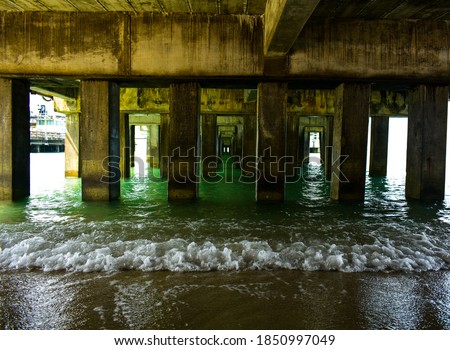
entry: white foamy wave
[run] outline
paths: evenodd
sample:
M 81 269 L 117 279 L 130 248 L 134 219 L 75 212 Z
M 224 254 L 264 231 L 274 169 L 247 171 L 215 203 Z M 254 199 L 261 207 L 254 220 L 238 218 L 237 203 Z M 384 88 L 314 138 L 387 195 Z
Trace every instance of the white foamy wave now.
M 148 240 L 118 241 L 106 244 L 96 243 L 92 237 L 82 235 L 77 238 L 61 243 L 54 243 L 37 236 L 14 242 L 9 240 L 4 236 L 0 238 L 0 268 L 23 269 L 37 268 L 46 271 L 66 270 L 79 272 L 131 270 L 154 271 L 162 270 L 177 271 L 251 270 L 274 269 L 286 269 L 310 271 L 323 270 L 328 271 L 333 270 L 347 272 L 378 271 L 422 271 L 450 269 L 450 254 L 448 250 L 434 245 L 428 241 L 415 241 L 413 246 L 396 245 L 388 241 L 382 243 L 378 241 L 372 244 L 346 246 L 320 242 L 307 245 L 301 242 L 293 243 L 288 245 L 280 243 L 272 245 L 265 241 L 245 241 L 217 244 L 207 241 L 201 243 L 188 241 L 181 239 L 174 239 L 163 242 L 153 242 Z

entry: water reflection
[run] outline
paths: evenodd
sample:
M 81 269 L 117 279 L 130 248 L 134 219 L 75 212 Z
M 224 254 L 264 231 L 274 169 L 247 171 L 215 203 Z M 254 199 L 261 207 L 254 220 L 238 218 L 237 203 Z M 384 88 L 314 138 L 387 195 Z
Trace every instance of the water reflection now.
M 0 298 L 2 305 L 0 316 L 0 326 L 4 329 L 219 329 L 340 329 L 450 329 L 450 276 L 448 272 L 417 274 L 354 273 L 283 271 L 196 273 L 184 274 L 165 272 L 146 273 L 131 271 L 109 274 L 74 274 L 31 272 L 4 272 Z
M 329 201 L 329 184 L 322 181 L 323 169 L 310 164 L 305 174 L 307 180 L 287 184 L 286 202 L 281 204 L 255 203 L 253 183 L 201 183 L 199 200 L 187 203 L 168 203 L 166 183 L 149 181 L 138 176 L 123 181 L 121 200 L 110 203 L 81 202 L 80 179 L 63 179 L 63 168 L 53 173 L 36 171 L 32 175 L 32 196 L 24 202 L 0 204 L 0 265 L 2 281 L 0 292 L 1 328 L 271 328 L 275 324 L 281 328 L 449 328 L 450 287 L 448 271 L 450 264 L 449 222 L 450 203 L 427 205 L 404 200 L 404 177 L 367 178 L 366 202 L 358 205 L 342 205 Z M 53 159 L 38 161 L 50 167 L 56 164 Z M 64 180 L 53 180 L 55 173 Z

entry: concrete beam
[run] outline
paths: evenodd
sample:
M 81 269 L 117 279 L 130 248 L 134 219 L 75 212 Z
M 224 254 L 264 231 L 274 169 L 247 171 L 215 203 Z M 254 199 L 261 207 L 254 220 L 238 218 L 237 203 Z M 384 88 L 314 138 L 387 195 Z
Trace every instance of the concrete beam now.
M 316 7 L 320 0 L 268 0 L 266 4 L 266 8 L 264 16 L 265 23 L 264 36 L 264 56 L 282 56 L 287 54 L 311 15 Z
M 240 89 L 201 89 L 201 114 L 226 114 L 227 116 L 218 116 L 218 125 L 222 124 L 221 120 L 233 114 L 236 118 L 240 115 L 256 114 L 256 99 L 248 99 L 248 90 Z M 288 90 L 287 112 L 305 116 L 325 116 L 334 114 L 336 94 L 334 90 L 300 89 L 302 90 Z M 168 88 L 121 88 L 121 111 L 129 113 L 168 113 L 169 109 Z M 371 115 L 384 116 L 408 116 L 408 91 L 371 91 Z
M 264 25 L 260 16 L 236 15 L 177 14 L 148 13 L 134 14 L 119 12 L 97 13 L 93 22 L 91 13 L 75 12 L 0 12 L 0 40 L 2 47 L 0 54 L 0 77 L 65 77 L 89 79 L 117 78 L 132 81 L 149 77 L 164 81 L 201 79 L 236 78 L 253 81 L 265 77 L 266 69 L 264 58 Z M 350 80 L 367 81 L 381 80 L 392 81 L 450 84 L 448 72 L 450 42 L 448 36 L 450 21 L 414 20 L 372 20 L 337 18 L 310 18 L 289 51 L 289 56 L 279 73 L 290 79 L 340 81 Z M 285 5 L 279 19 L 274 21 L 275 33 L 270 41 L 274 44 L 284 42 L 274 38 L 290 28 L 281 17 L 290 13 L 289 6 Z M 282 4 L 312 4 L 316 0 L 277 0 Z
M 78 97 L 78 88 L 49 88 L 36 86 L 32 86 L 31 85 L 30 90 L 42 95 L 47 96 L 57 97 L 62 99 L 76 101 Z
M 222 76 L 254 76 L 262 73 L 263 24 L 260 16 L 237 15 L 175 14 L 151 13 L 134 14 L 119 12 L 96 13 L 94 22 L 91 13 L 77 12 L 0 12 L 0 40 L 3 44 L 0 54 L 0 74 L 17 74 L 41 76 L 74 76 L 86 78 L 101 78 L 107 76 L 156 76 Z
M 263 25 L 260 16 L 233 15 L 169 14 L 143 13 L 133 16 L 131 23 L 131 75 L 140 76 L 182 76 L 186 77 L 201 76 L 253 76 L 262 74 Z
M 76 12 L 0 12 L 0 41 L 4 44 L 0 56 L 0 74 L 16 74 L 48 76 L 63 75 L 87 76 L 116 75 L 128 75 L 130 68 L 130 45 L 129 40 L 130 16 L 120 13 L 97 13 L 93 21 L 93 14 Z
M 294 113 L 300 116 L 326 116 L 335 114 L 335 110 L 336 94 L 335 90 L 315 90 L 304 89 L 300 90 L 288 90 L 288 113 Z M 386 91 L 371 91 L 370 108 L 371 115 L 384 116 L 408 116 L 408 91 Z
M 410 82 L 440 82 L 444 85 L 449 85 L 450 43 L 448 36 L 450 29 L 450 21 L 406 20 L 370 20 L 338 18 L 334 19 L 310 19 L 294 44 L 290 56 L 289 76 L 304 79 L 344 80 L 353 79 L 372 81 L 378 80 Z
M 161 118 L 160 114 L 150 114 L 146 115 L 142 114 L 143 115 L 135 114 L 131 114 L 133 115 L 129 115 L 129 124 L 132 125 L 145 125 L 160 124 L 161 122 Z
M 217 124 L 218 126 L 235 125 L 242 124 L 244 123 L 244 119 L 248 116 L 247 115 L 243 116 L 241 115 L 237 116 L 223 115 L 221 116 L 217 116 Z
M 201 99 L 200 106 L 202 114 L 215 114 L 219 113 L 233 115 L 252 113 L 256 113 L 256 100 L 252 101 L 247 101 L 246 97 L 245 90 L 241 89 L 216 89 L 206 88 L 201 90 Z M 121 96 L 121 111 L 129 113 L 169 113 L 169 88 L 121 88 L 120 94 Z

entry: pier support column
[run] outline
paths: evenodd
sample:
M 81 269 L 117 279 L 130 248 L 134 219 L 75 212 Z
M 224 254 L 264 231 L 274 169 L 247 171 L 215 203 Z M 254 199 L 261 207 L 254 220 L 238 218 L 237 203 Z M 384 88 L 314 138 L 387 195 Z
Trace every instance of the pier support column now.
M 79 171 L 80 167 L 79 156 L 79 113 L 67 113 L 66 116 L 66 124 L 65 147 L 65 177 L 79 177 L 80 173 Z
M 295 114 L 289 114 L 287 118 L 287 138 L 286 153 L 288 157 L 286 164 L 286 176 L 291 177 L 295 177 L 297 174 L 298 152 L 299 130 L 299 116 Z
M 200 104 L 200 86 L 195 83 L 175 83 L 170 85 L 169 96 L 169 113 L 170 117 L 169 130 L 169 152 L 170 156 L 168 182 L 168 200 L 187 199 L 193 199 L 197 197 L 198 193 L 198 184 L 199 180 L 198 173 L 199 144 Z
M 350 84 L 342 84 L 336 88 L 336 101 L 333 132 L 333 154 L 331 182 L 331 199 L 344 202 L 358 202 L 364 200 L 366 168 L 369 108 L 371 89 L 370 84 L 362 84 L 352 83 Z
M 136 125 L 130 125 L 130 167 L 135 167 L 135 158 L 136 140 Z
M 249 114 L 244 116 L 243 142 L 243 158 L 241 163 L 241 167 L 244 175 L 252 176 L 256 176 L 256 163 L 257 165 L 256 156 L 256 114 Z
M 258 176 L 256 184 L 256 197 L 257 201 L 283 201 L 285 188 L 285 173 L 284 169 L 286 150 L 287 97 L 287 83 L 258 83 L 258 89 L 257 112 L 257 146 L 258 168 Z
M 159 132 L 160 134 L 160 129 L 159 125 L 155 124 L 148 125 L 147 142 L 147 160 L 149 163 L 150 167 L 155 168 L 160 168 L 159 158 L 160 160 L 160 139 Z
M 444 199 L 445 187 L 446 138 L 447 130 L 448 86 L 435 86 L 421 85 L 410 91 L 409 98 L 409 108 L 408 131 L 406 175 L 406 198 L 411 199 L 417 199 L 427 201 L 440 200 Z
M 110 200 L 120 197 L 120 123 L 119 100 L 119 87 L 116 83 L 105 81 L 83 80 L 81 84 L 81 107 L 80 130 L 80 151 L 82 186 L 82 199 L 90 201 Z
M 129 115 L 125 113 L 121 113 L 120 116 L 120 158 L 121 178 L 130 178 L 131 174 L 131 153 L 130 136 L 130 132 Z
M 29 196 L 30 192 L 30 121 L 29 98 L 29 82 L 21 80 L 0 78 L 0 201 L 7 200 L 19 200 Z
M 322 157 L 324 164 L 325 175 L 327 180 L 331 180 L 332 168 L 332 158 L 333 136 L 333 131 L 334 117 L 330 115 L 330 116 L 325 117 L 326 121 L 326 125 L 324 133 L 324 152 Z
M 160 115 L 160 177 L 166 179 L 168 178 L 169 150 L 169 132 L 170 118 L 169 114 L 165 113 Z
M 388 148 L 389 126 L 389 117 L 381 116 L 371 116 L 371 143 L 370 152 L 369 175 L 372 176 L 386 176 L 387 172 Z
M 243 155 L 243 125 L 241 124 L 237 124 L 236 126 L 235 147 L 235 151 L 234 155 L 237 156 L 236 158 L 239 162 L 238 166 L 239 165 Z
M 206 178 L 215 176 L 219 160 L 217 156 L 217 119 L 216 115 L 208 115 L 204 114 L 202 117 L 202 138 L 201 136 L 202 144 L 202 169 L 203 177 Z

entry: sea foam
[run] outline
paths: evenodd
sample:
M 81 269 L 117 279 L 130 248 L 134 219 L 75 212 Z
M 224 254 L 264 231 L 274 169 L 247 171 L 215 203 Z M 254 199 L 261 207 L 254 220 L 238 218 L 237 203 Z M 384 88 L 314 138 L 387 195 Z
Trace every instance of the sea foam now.
M 288 244 L 273 243 L 261 240 L 243 240 L 235 242 L 215 243 L 210 241 L 196 242 L 179 239 L 175 239 L 159 242 L 141 239 L 132 241 L 118 241 L 102 244 L 85 235 L 63 242 L 55 242 L 49 241 L 40 236 L 29 237 L 23 240 L 13 241 L 4 233 L 0 238 L 0 267 L 11 269 L 30 269 L 34 268 L 50 271 L 62 270 L 80 272 L 131 270 L 154 271 L 166 270 L 171 271 L 193 271 L 285 269 L 309 271 L 323 270 L 328 271 L 358 272 L 367 271 L 418 271 L 445 270 L 450 268 L 450 252 L 425 240 L 415 240 L 410 247 L 388 241 L 383 242 L 377 241 L 372 244 L 358 244 L 348 245 L 319 242 L 312 243 L 296 242 Z

